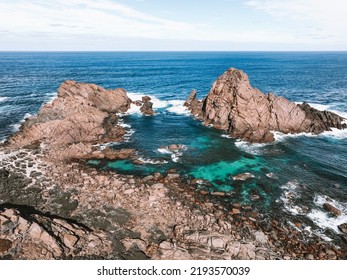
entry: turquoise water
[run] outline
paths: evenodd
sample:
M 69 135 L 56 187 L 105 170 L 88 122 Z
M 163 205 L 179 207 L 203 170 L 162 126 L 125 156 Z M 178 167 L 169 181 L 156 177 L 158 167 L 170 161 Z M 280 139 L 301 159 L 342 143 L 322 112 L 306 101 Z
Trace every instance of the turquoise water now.
M 53 99 L 59 86 L 66 79 L 95 83 L 107 88 L 124 87 L 132 99 L 138 99 L 143 95 L 152 95 L 156 116 L 145 117 L 134 112 L 122 118 L 129 136 L 127 142 L 119 144 L 116 148 L 135 148 L 143 161 L 141 165 L 130 161 L 100 162 L 92 161 L 93 165 L 126 174 L 146 175 L 155 172 L 165 172 L 173 167 L 185 177 L 193 177 L 208 180 L 213 184 L 205 187 L 212 191 L 220 190 L 227 192 L 229 201 L 250 204 L 267 214 L 281 217 L 287 220 L 296 220 L 335 239 L 337 223 L 347 222 L 347 133 L 333 133 L 315 137 L 304 135 L 293 137 L 279 137 L 275 143 L 264 145 L 253 145 L 222 137 L 222 132 L 203 126 L 184 111 L 183 102 L 192 89 L 197 89 L 200 98 L 207 94 L 214 80 L 230 67 L 242 69 L 248 74 L 252 85 L 265 92 L 273 92 L 296 102 L 308 102 L 321 109 L 335 110 L 347 116 L 347 52 L 230 52 L 132 53 L 0 53 L 0 138 L 4 139 L 14 132 L 26 114 L 35 114 L 43 103 Z M 323 201 L 329 201 L 340 208 L 344 213 L 343 217 L 333 218 L 326 214 L 322 208 Z M 171 144 L 182 144 L 185 148 L 176 153 L 170 154 L 162 148 Z M 247 171 L 255 176 L 245 181 L 234 181 L 232 177 Z

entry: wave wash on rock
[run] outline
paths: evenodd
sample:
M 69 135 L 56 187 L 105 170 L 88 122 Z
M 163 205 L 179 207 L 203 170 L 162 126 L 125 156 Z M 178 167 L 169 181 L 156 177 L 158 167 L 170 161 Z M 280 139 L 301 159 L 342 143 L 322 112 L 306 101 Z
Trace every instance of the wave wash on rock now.
M 230 68 L 221 76 L 215 81 L 208 95 L 200 102 L 196 97 L 196 91 L 192 91 L 185 104 L 193 114 L 199 119 L 203 121 L 205 125 L 212 125 L 216 128 L 225 131 L 233 137 L 242 139 L 251 142 L 265 143 L 275 141 L 273 131 L 281 132 L 286 134 L 307 133 L 319 134 L 332 128 L 345 129 L 347 125 L 343 123 L 344 119 L 336 114 L 328 111 L 320 111 L 313 108 L 306 103 L 299 105 L 282 97 L 278 97 L 271 93 L 265 94 L 250 85 L 248 76 L 242 71 L 234 68 Z

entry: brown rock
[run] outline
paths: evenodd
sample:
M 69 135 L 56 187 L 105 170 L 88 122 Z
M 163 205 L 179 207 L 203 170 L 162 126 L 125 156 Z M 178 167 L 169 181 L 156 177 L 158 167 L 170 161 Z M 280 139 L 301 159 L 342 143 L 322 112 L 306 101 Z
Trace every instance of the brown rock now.
M 132 158 L 135 154 L 135 150 L 133 149 L 126 149 L 116 150 L 112 148 L 108 147 L 103 150 L 102 151 L 103 158 L 106 158 L 112 160 L 122 160 Z
M 184 106 L 188 107 L 188 108 L 192 114 L 196 116 L 201 117 L 202 115 L 201 106 L 202 108 L 202 102 L 197 99 L 197 91 L 195 90 L 193 90 L 190 94 L 186 101 L 185 100 Z
M 73 248 L 76 243 L 77 243 L 78 239 L 75 235 L 69 234 L 65 234 L 63 238 L 63 241 L 66 246 L 70 248 Z
M 264 244 L 268 242 L 268 238 L 267 235 L 265 235 L 262 231 L 258 231 L 254 233 L 254 236 L 256 241 Z
M 30 227 L 28 231 L 28 232 L 30 235 L 32 239 L 40 239 L 42 233 L 42 229 L 41 228 L 38 224 L 34 222 Z
M 211 192 L 211 195 L 218 196 L 225 196 L 226 195 L 225 192 Z
M 317 134 L 330 129 L 330 127 L 335 127 L 339 129 L 343 129 L 347 128 L 347 124 L 343 124 L 343 118 L 331 112 L 321 112 L 309 106 L 308 104 L 298 105 L 282 97 L 278 97 L 271 93 L 266 95 L 251 86 L 247 75 L 243 72 L 234 68 L 230 68 L 221 76 L 214 83 L 207 97 L 200 103 L 196 101 L 196 93 L 192 93 L 186 102 L 186 106 L 196 115 L 200 116 L 205 125 L 212 125 L 216 128 L 227 132 L 233 137 L 242 139 L 251 142 L 271 142 L 275 140 L 272 131 L 278 131 L 286 134 L 291 133 L 295 133 L 308 132 Z
M 150 102 L 151 98 L 147 96 L 143 96 L 145 97 L 142 97 L 142 108 L 141 106 L 140 110 L 144 115 L 151 116 L 155 114 L 154 110 L 153 109 L 153 104 L 154 103 Z
M 5 239 L 0 239 L 0 253 L 3 253 L 7 251 L 11 248 L 12 244 L 13 243 L 9 240 Z
M 206 195 L 210 193 L 209 192 L 205 190 L 200 190 L 200 192 L 202 195 Z
M 239 209 L 235 208 L 233 208 L 232 211 L 233 214 L 240 214 L 241 212 Z
M 60 219 L 42 215 L 34 209 L 32 213 L 29 209 L 24 217 L 18 210 L 12 209 L 8 209 L 5 211 L 0 211 L 0 217 L 10 215 L 9 217 L 12 222 L 11 226 L 12 231 L 0 232 L 1 236 L 0 241 L 0 258 L 8 254 L 14 259 L 38 259 L 42 260 L 47 259 L 59 259 L 68 255 L 75 256 L 85 256 L 89 255 L 100 254 L 104 251 L 110 253 L 109 248 L 109 242 L 102 233 L 97 233 L 89 229 L 82 225 L 78 225 L 67 220 Z M 89 246 L 91 242 L 95 244 L 95 249 Z M 40 221 L 40 224 L 31 221 L 34 219 Z M 22 226 L 30 223 L 30 227 Z M 9 250 L 12 246 L 15 250 Z M 100 237 L 104 239 L 102 243 Z M 12 239 L 16 241 L 12 243 Z
M 223 238 L 219 237 L 212 237 L 211 240 L 211 245 L 215 248 L 219 248 L 221 249 L 225 247 L 225 240 L 224 242 Z
M 168 180 L 176 180 L 180 178 L 180 175 L 178 174 L 168 174 L 167 176 Z
M 139 100 L 138 100 L 131 102 L 137 106 L 142 106 L 143 102 Z
M 63 98 L 64 100 L 70 98 L 74 99 L 78 98 L 82 102 L 88 102 L 90 106 L 94 106 L 102 111 L 111 112 L 124 112 L 128 110 L 131 102 L 131 100 L 127 97 L 125 89 L 106 90 L 103 88 L 94 84 L 78 83 L 74 81 L 65 81 L 58 90 L 58 98 Z
M 55 159 L 77 158 L 81 158 L 85 157 L 92 152 L 92 145 L 98 143 L 113 141 L 120 141 L 125 133 L 124 128 L 116 125 L 118 118 L 114 113 L 121 112 L 125 112 L 130 106 L 131 101 L 127 96 L 125 90 L 121 89 L 111 90 L 106 90 L 101 87 L 92 84 L 78 83 L 74 81 L 65 81 L 58 90 L 58 96 L 54 101 L 43 106 L 37 115 L 27 119 L 23 124 L 19 132 L 14 135 L 7 140 L 6 145 L 16 148 L 31 145 L 35 143 L 43 143 L 49 146 L 49 150 Z
M 234 208 L 238 208 L 238 209 L 242 207 L 243 206 L 239 203 L 234 203 L 233 206 Z
M 340 231 L 346 234 L 347 234 L 347 223 L 345 223 L 338 226 L 338 227 Z
M 124 194 L 127 195 L 131 195 L 136 191 L 133 189 L 128 189 L 124 191 Z
M 185 146 L 181 144 L 172 144 L 166 147 L 162 147 L 165 148 L 172 152 L 177 152 L 185 148 Z
M 330 213 L 336 216 L 340 216 L 342 214 L 341 211 L 332 205 L 328 203 L 324 203 L 323 206 L 324 209 Z
M 336 260 L 337 258 L 336 253 L 332 250 L 328 249 L 326 252 L 326 257 L 330 260 Z

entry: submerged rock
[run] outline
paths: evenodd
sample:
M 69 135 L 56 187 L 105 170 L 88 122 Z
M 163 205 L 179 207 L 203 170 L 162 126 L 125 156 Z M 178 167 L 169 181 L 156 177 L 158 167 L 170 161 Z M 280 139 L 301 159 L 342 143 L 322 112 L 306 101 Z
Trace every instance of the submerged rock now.
M 173 152 L 178 151 L 186 148 L 185 147 L 185 146 L 181 144 L 172 144 L 166 147 L 163 147 L 168 149 L 168 150 Z
M 331 127 L 342 129 L 347 128 L 347 124 L 343 123 L 344 119 L 336 114 L 326 111 L 322 112 L 311 107 L 306 103 L 299 105 L 282 97 L 278 97 L 271 93 L 266 95 L 257 89 L 251 86 L 247 75 L 242 71 L 231 68 L 215 81 L 208 95 L 201 101 L 196 100 L 196 92 L 192 92 L 185 104 L 193 114 L 203 121 L 205 125 L 213 125 L 215 128 L 226 131 L 230 136 L 252 142 L 265 143 L 275 141 L 273 131 L 281 132 L 286 134 L 303 132 L 316 134 L 331 130 Z
M 245 172 L 247 173 L 239 174 L 233 177 L 233 180 L 238 181 L 238 180 L 243 181 L 244 181 L 250 178 L 254 178 L 254 175 L 250 173 L 249 173 Z

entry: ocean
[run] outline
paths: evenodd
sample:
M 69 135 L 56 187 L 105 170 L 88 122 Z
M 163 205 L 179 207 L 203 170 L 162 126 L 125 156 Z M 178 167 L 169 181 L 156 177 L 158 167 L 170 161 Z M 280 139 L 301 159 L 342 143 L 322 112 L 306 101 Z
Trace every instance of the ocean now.
M 197 89 L 199 98 L 206 96 L 213 82 L 226 70 L 231 67 L 240 69 L 247 73 L 253 86 L 266 93 L 271 92 L 295 102 L 307 102 L 318 109 L 334 111 L 347 118 L 347 52 L 55 52 L 0 52 L 0 139 L 4 140 L 18 129 L 24 118 L 37 113 L 43 103 L 51 101 L 56 95 L 57 89 L 65 79 L 97 84 L 106 88 L 125 88 L 134 101 L 144 95 L 151 95 L 156 115 L 152 117 L 142 116 L 135 107 L 121 117 L 127 132 L 127 142 L 113 144 L 118 148 L 129 147 L 137 150 L 144 164 L 138 165 L 128 161 L 116 161 L 101 165 L 95 160 L 91 164 L 126 174 L 146 175 L 155 172 L 163 172 L 173 168 L 188 178 L 200 178 L 212 182 L 209 186 L 200 185 L 212 191 L 224 191 L 231 195 L 223 198 L 225 204 L 238 202 L 251 205 L 268 217 L 275 216 L 292 225 L 303 224 L 300 229 L 340 243 L 338 224 L 347 223 L 347 131 L 331 131 L 318 136 L 305 134 L 295 135 L 276 135 L 276 142 L 269 144 L 251 144 L 235 139 L 230 139 L 220 131 L 203 126 L 184 109 L 183 104 L 192 89 Z M 326 201 L 343 211 L 340 217 L 330 216 L 322 207 Z M 246 171 L 255 176 L 245 181 L 234 181 L 232 177 Z M 171 144 L 182 144 L 184 148 L 179 152 L 173 153 L 164 148 Z

